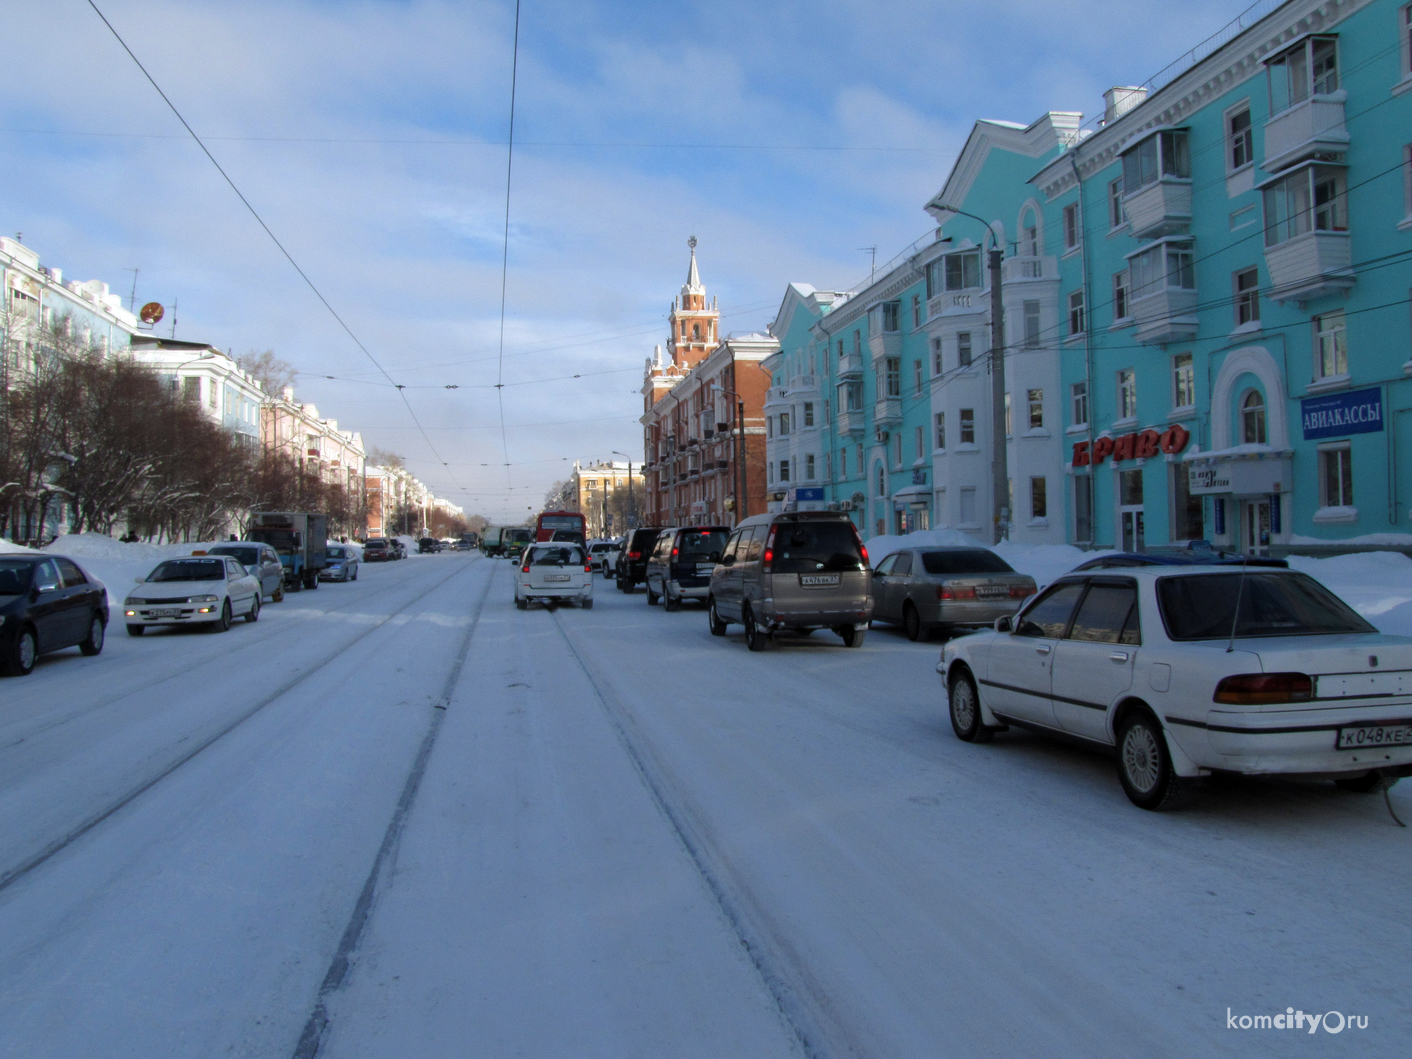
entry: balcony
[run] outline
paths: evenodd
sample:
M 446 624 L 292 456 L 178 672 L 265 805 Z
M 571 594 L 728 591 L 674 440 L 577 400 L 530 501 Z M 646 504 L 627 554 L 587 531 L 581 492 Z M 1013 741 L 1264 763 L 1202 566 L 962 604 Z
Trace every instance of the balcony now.
M 1006 284 L 1018 282 L 1029 282 L 1045 280 L 1058 280 L 1057 261 L 1051 256 L 1014 256 L 1004 259 L 1002 266 L 1002 282 Z M 980 307 L 981 298 L 974 295 L 977 307 Z
M 868 346 L 871 356 L 875 359 L 886 356 L 895 357 L 900 356 L 901 350 L 902 335 L 900 331 L 891 331 L 872 335 L 868 339 Z
M 1351 251 L 1348 231 L 1312 230 L 1265 249 L 1266 262 L 1271 282 L 1268 296 L 1277 301 L 1304 301 L 1346 290 L 1354 285 L 1355 277 L 1351 269 Z
M 1190 179 L 1164 176 L 1123 197 L 1123 205 L 1132 235 L 1140 239 L 1151 239 L 1184 232 L 1189 229 L 1192 218 L 1192 185 Z
M 1130 313 L 1135 323 L 1134 337 L 1141 343 L 1159 345 L 1188 340 L 1196 335 L 1198 322 L 1195 312 L 1197 293 L 1194 289 L 1167 287 L 1131 302 Z
M 874 416 L 875 423 L 879 426 L 900 422 L 902 417 L 902 402 L 900 396 L 879 398 L 875 401 Z
M 797 395 L 801 393 L 812 392 L 817 389 L 817 380 L 814 374 L 796 376 L 790 379 L 788 389 L 789 393 Z
M 1345 127 L 1345 93 L 1341 90 L 1329 94 L 1311 96 L 1276 114 L 1265 122 L 1263 167 L 1267 172 L 1274 173 L 1294 163 L 1316 155 L 1340 154 L 1348 150 L 1350 139 Z
M 839 433 L 843 435 L 854 435 L 861 434 L 865 429 L 866 425 L 864 412 L 860 409 L 841 411 L 837 414 L 836 424 Z
M 766 408 L 788 404 L 787 396 L 788 390 L 784 387 L 769 387 L 767 391 L 765 403 Z
M 941 293 L 928 300 L 927 307 L 928 319 L 944 315 L 958 315 L 983 312 L 990 306 L 987 291 L 981 287 L 969 291 Z
M 838 367 L 838 377 L 845 378 L 861 376 L 864 370 L 864 362 L 860 353 L 849 353 L 839 358 Z

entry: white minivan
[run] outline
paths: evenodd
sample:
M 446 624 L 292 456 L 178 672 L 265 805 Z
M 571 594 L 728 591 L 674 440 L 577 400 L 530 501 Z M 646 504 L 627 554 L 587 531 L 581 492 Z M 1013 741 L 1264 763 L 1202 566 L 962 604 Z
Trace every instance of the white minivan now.
M 592 609 L 593 569 L 584 547 L 572 542 L 546 542 L 527 545 L 518 562 L 515 575 L 515 604 L 519 609 L 526 610 L 531 600 L 547 604 L 574 603 L 585 609 Z

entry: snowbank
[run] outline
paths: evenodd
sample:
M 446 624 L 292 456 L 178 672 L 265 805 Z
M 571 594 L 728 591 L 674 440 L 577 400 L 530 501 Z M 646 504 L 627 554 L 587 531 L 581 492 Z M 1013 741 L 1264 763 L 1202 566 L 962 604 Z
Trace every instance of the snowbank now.
M 126 543 L 101 534 L 85 533 L 74 535 L 62 535 L 42 550 L 49 553 L 64 555 L 74 559 L 89 573 L 103 583 L 107 590 L 110 612 L 116 613 L 129 589 L 138 577 L 145 577 L 157 563 L 165 559 L 186 556 L 197 550 L 209 549 L 222 541 L 158 544 L 142 542 Z
M 417 539 L 409 535 L 404 534 L 396 537 L 395 539 L 401 542 L 406 550 L 406 554 L 410 557 L 419 555 L 419 548 Z
M 1383 632 L 1401 635 L 1412 635 L 1412 559 L 1398 552 L 1367 552 L 1325 558 L 1289 557 L 1289 567 L 1305 572 L 1327 586 Z
M 17 545 L 6 539 L 0 538 L 0 554 L 9 553 L 23 553 L 32 554 L 35 550 L 25 546 Z

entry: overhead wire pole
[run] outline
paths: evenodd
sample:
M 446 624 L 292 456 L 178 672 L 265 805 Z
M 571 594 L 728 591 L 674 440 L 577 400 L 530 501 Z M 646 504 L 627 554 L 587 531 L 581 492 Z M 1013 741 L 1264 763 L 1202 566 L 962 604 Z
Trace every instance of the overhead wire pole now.
M 503 402 L 503 367 L 508 268 L 508 244 L 510 221 L 516 91 L 517 85 L 518 35 L 520 20 L 520 0 L 516 0 L 512 53 L 512 77 L 509 114 L 509 131 L 507 143 L 507 164 L 504 231 L 502 258 L 502 284 L 497 362 L 497 398 L 502 440 L 503 463 L 506 468 L 507 485 L 510 479 L 508 448 Z

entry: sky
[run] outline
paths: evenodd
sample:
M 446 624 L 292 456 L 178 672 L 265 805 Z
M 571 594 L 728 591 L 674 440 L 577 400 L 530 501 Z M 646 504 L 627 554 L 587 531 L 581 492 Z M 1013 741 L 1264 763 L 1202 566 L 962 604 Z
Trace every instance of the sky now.
M 941 185 L 975 119 L 1030 122 L 1051 109 L 1097 114 L 1108 86 L 1141 83 L 1240 13 L 1249 0 L 1110 0 L 950 2 L 670 2 L 521 0 L 508 244 L 505 215 L 514 0 L 94 0 L 281 243 L 371 355 L 365 354 L 294 270 L 85 0 L 7 6 L 7 88 L 0 96 L 0 224 L 72 279 L 102 279 L 127 299 L 136 273 L 136 303 L 176 304 L 176 336 L 240 353 L 269 349 L 298 368 L 297 394 L 373 446 L 398 454 L 434 492 L 496 521 L 528 514 L 577 460 L 641 458 L 641 375 L 687 273 L 687 237 L 696 234 L 702 280 L 721 305 L 723 333 L 765 329 L 791 281 L 845 291 L 867 281 L 871 246 L 881 263 L 933 228 L 921 206 Z

